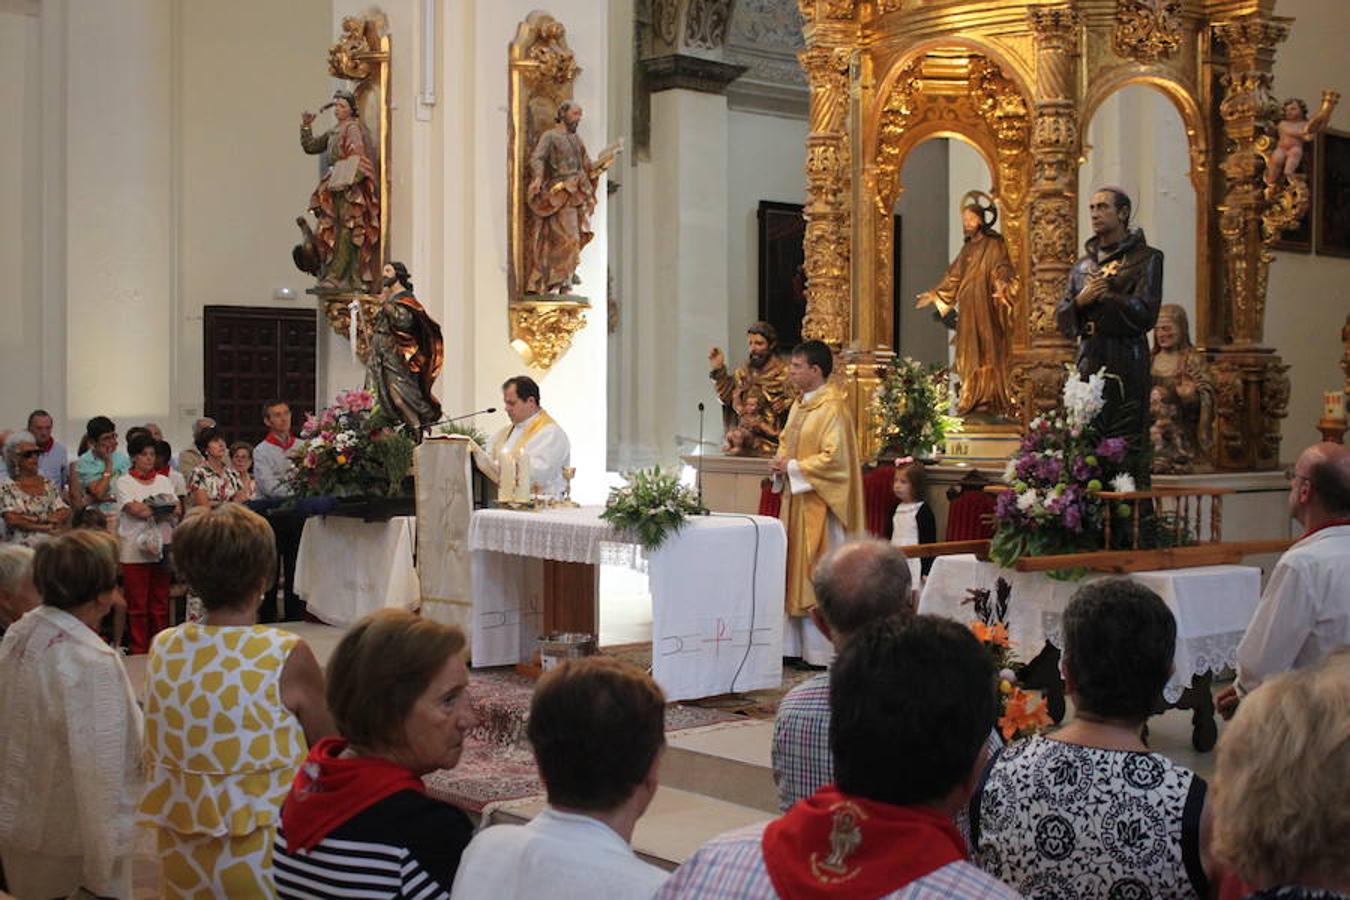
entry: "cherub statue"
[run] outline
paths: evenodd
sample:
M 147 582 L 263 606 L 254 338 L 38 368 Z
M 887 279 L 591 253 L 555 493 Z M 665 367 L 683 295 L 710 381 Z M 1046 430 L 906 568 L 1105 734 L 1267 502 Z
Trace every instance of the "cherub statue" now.
M 1286 179 L 1298 176 L 1304 153 L 1304 143 L 1313 140 L 1327 125 L 1340 97 L 1336 91 L 1323 91 L 1321 107 L 1313 117 L 1309 120 L 1307 104 L 1301 98 L 1289 98 L 1282 104 L 1282 118 L 1277 125 L 1277 143 L 1268 160 L 1265 178 L 1269 194 L 1277 187 L 1283 174 Z
M 729 455 L 760 456 L 773 455 L 778 445 L 780 431 L 773 416 L 764 412 L 764 397 L 758 391 L 746 394 L 736 406 L 738 424 L 726 432 L 723 452 Z

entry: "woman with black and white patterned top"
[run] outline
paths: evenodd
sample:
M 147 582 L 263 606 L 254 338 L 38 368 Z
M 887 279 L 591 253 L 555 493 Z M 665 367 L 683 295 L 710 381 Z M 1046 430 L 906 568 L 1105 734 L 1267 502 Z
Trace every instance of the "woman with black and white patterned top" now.
M 971 839 L 978 865 L 1030 898 L 1129 900 L 1206 897 L 1209 892 L 1208 864 L 1201 837 L 1206 788 L 1204 780 L 1144 746 L 1141 732 L 1171 672 L 1177 626 L 1169 609 L 1153 591 L 1127 579 L 1109 579 L 1086 585 L 1073 598 L 1063 616 L 1063 675 L 1076 712 L 1072 721 L 1051 736 L 1037 736 L 1007 748 L 994 760 L 970 806 Z

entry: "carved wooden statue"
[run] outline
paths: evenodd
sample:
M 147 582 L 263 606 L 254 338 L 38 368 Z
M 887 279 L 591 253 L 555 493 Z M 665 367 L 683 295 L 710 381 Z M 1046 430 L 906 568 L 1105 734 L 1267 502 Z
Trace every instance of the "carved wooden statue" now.
M 1150 433 L 1154 451 L 1153 471 L 1159 473 L 1182 473 L 1211 470 L 1213 463 L 1214 411 L 1215 387 L 1203 357 L 1196 352 L 1191 340 L 1188 317 L 1184 309 L 1176 304 L 1163 304 L 1160 309 L 1154 332 L 1154 341 L 1152 349 L 1150 410 L 1153 420 Z

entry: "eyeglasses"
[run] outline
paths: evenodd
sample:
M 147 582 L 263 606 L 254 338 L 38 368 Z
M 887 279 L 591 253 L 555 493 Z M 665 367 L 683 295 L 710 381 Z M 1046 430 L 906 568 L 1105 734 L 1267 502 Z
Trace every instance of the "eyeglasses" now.
M 1309 477 L 1290 468 L 1285 471 L 1285 476 L 1292 484 L 1295 480 L 1300 479 L 1306 481 L 1311 481 Z
M 20 451 L 16 454 L 19 458 L 29 459 L 39 457 L 41 456 L 41 451 L 36 449 Z

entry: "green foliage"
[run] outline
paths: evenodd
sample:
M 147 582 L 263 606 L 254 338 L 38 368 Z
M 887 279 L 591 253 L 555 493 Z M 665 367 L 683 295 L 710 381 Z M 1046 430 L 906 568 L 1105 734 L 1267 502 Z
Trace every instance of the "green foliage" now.
M 486 447 L 490 437 L 469 422 L 453 422 L 441 427 L 441 433 L 447 435 L 456 435 L 468 437 L 481 447 Z
M 646 550 L 653 550 L 661 546 L 670 535 L 676 533 L 684 524 L 688 516 L 708 513 L 693 490 L 681 485 L 677 474 L 655 467 L 625 474 L 626 486 L 611 488 L 605 508 L 600 517 L 618 529 L 632 533 Z
M 948 435 L 961 430 L 963 420 L 949 414 L 950 404 L 947 369 L 941 365 L 920 363 L 908 357 L 897 357 L 886 367 L 878 372 L 882 377 L 871 401 L 873 427 L 883 453 L 921 458 L 929 457 L 935 448 L 944 443 Z

